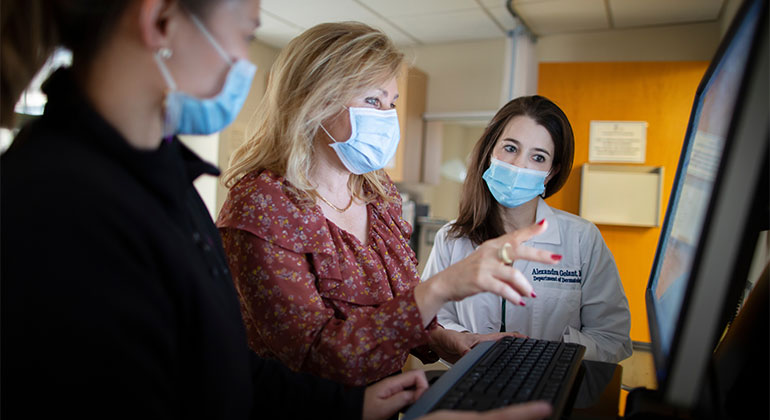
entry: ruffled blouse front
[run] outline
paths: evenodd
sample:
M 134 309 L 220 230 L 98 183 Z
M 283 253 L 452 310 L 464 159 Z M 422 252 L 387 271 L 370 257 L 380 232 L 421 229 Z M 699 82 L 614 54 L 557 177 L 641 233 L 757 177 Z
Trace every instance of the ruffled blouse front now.
M 401 217 L 400 199 L 394 185 L 388 180 L 387 189 L 395 204 L 381 199 L 367 205 L 368 225 L 367 243 L 363 244 L 354 236 L 326 219 L 318 206 L 306 204 L 293 192 L 285 179 L 269 171 L 246 175 L 231 190 L 217 221 L 240 299 L 242 312 L 249 335 L 249 344 L 259 355 L 278 359 L 295 370 L 306 371 L 350 385 L 363 385 L 380 379 L 401 369 L 411 349 L 427 343 L 429 330 L 424 327 L 412 293 L 419 281 L 416 258 L 408 243 L 412 228 Z

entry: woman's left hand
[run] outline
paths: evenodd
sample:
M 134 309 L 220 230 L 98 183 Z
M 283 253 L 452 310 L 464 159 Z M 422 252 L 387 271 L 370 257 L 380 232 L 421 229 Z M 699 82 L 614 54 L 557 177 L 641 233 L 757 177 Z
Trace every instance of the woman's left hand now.
M 527 337 L 523 335 L 515 332 L 504 332 L 485 334 L 479 334 L 467 332 L 459 332 L 438 327 L 431 331 L 429 344 L 432 350 L 447 362 L 454 363 L 467 353 L 476 345 L 481 342 L 488 341 L 496 341 L 506 336 Z
M 425 374 L 422 370 L 413 370 L 398 375 L 385 378 L 367 387 L 364 395 L 363 420 L 378 420 L 390 418 L 392 416 L 405 406 L 413 403 L 420 397 L 429 386 Z
M 463 259 L 453 264 L 424 281 L 420 282 L 414 289 L 414 298 L 422 317 L 423 325 L 427 326 L 436 315 L 443 305 L 451 301 L 458 301 L 478 293 L 490 292 L 502 297 L 514 304 L 521 303 L 523 297 L 533 297 L 533 287 L 528 279 L 517 269 L 510 266 L 513 260 L 524 260 L 553 265 L 563 257 L 545 250 L 523 245 L 529 239 L 544 232 L 548 226 L 547 220 L 543 219 L 538 223 L 504 234 L 497 238 L 487 240 L 481 244 L 471 253 Z

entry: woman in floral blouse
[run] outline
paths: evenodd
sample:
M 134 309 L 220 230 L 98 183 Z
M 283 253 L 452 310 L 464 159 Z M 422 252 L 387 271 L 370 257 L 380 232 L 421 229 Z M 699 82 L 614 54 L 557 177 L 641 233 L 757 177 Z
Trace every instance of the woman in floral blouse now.
M 256 113 L 257 132 L 235 152 L 224 180 L 230 191 L 218 221 L 252 347 L 259 355 L 278 359 L 295 370 L 306 371 L 350 385 L 368 384 L 401 370 L 410 351 L 427 345 L 446 360 L 456 360 L 479 341 L 499 338 L 501 334 L 478 335 L 446 330 L 434 321 L 441 305 L 484 291 L 494 292 L 515 304 L 525 305 L 523 297 L 534 298 L 531 286 L 517 270 L 501 262 L 501 258 L 524 259 L 546 263 L 557 261 L 561 256 L 519 245 L 547 228 L 544 222 L 483 243 L 474 254 L 420 284 L 415 255 L 407 245 L 412 229 L 402 218 L 398 191 L 382 169 L 392 157 L 399 141 L 399 130 L 394 103 L 398 95 L 396 79 L 404 57 L 383 33 L 357 22 L 318 24 L 290 42 L 274 63 L 265 96 Z

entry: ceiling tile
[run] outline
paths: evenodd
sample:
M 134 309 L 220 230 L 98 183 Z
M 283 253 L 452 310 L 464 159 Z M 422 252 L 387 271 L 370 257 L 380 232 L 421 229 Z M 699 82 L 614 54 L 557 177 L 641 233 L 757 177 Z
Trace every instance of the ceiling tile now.
M 389 0 L 385 1 L 381 0 L 355 0 L 358 2 L 365 5 L 385 17 L 395 17 L 420 15 L 449 12 L 462 10 L 475 9 L 479 7 L 475 0 Z
M 489 11 L 498 23 L 503 26 L 504 30 L 512 30 L 515 28 L 516 24 L 515 20 L 506 7 L 502 6 L 488 8 Z
M 485 12 L 477 7 L 476 9 L 444 13 L 436 13 L 424 15 L 402 16 L 394 22 L 408 29 L 411 34 L 423 43 L 438 43 L 458 41 L 497 38 L 506 36 Z
M 403 46 L 414 45 L 419 43 L 418 39 L 401 27 L 395 26 L 388 21 L 378 17 L 373 16 L 359 21 L 381 30 L 387 34 L 396 45 Z
M 292 23 L 302 27 L 308 28 L 322 22 L 328 22 L 352 20 L 361 21 L 366 18 L 374 17 L 374 14 L 354 0 L 339 0 L 329 1 L 307 0 L 294 0 L 290 1 L 282 0 L 262 0 L 261 5 L 261 9 Z
M 260 18 L 260 26 L 255 33 L 258 40 L 264 43 L 277 48 L 281 48 L 287 44 L 290 40 L 300 34 L 304 29 L 275 16 L 268 12 L 262 11 Z
M 526 3 L 545 3 L 553 1 L 554 0 L 512 0 L 511 2 L 516 5 Z
M 400 28 L 393 25 L 389 22 L 373 13 L 355 0 L 339 0 L 329 1 L 307 0 L 294 0 L 290 1 L 280 0 L 262 0 L 261 7 L 265 15 L 271 15 L 277 19 L 305 29 L 309 28 L 323 22 L 359 21 L 382 30 L 398 45 L 412 45 L 416 43 L 415 39 L 411 37 Z M 266 30 L 265 34 L 271 32 Z
M 656 25 L 711 21 L 718 20 L 723 4 L 723 0 L 647 0 L 643 1 L 633 0 L 609 0 L 609 8 L 612 16 L 614 27 L 619 28 L 636 27 Z
M 506 9 L 506 4 L 510 0 L 480 0 L 481 4 L 485 7 L 489 9 L 501 7 Z
M 257 32 L 258 39 L 280 48 L 303 30 L 322 22 L 350 20 L 360 21 L 381 29 L 393 39 L 395 43 L 402 46 L 501 37 L 504 31 L 514 29 L 515 23 L 506 8 L 506 0 L 261 0 L 263 25 Z M 536 35 L 544 35 L 608 29 L 611 21 L 616 28 L 660 25 L 717 20 L 726 0 L 511 0 L 515 11 Z M 608 8 L 612 14 L 612 19 L 606 17 Z
M 609 29 L 609 25 L 603 0 L 514 0 L 513 7 L 519 16 L 536 35 L 542 35 L 590 30 Z

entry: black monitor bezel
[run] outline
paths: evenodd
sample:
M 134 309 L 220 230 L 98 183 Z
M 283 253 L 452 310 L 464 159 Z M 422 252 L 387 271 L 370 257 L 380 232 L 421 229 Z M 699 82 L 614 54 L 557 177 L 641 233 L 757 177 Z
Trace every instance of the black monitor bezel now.
M 696 92 L 674 181 L 673 188 L 680 186 L 688 148 L 697 129 L 696 112 L 702 105 L 706 91 L 741 24 L 756 2 L 761 2 L 759 21 L 752 40 L 747 63 L 743 73 L 732 119 L 730 123 L 722 156 L 704 220 L 704 226 L 708 226 L 713 222 L 715 206 L 722 192 L 725 167 L 732 151 L 731 142 L 735 135 L 739 118 L 743 114 L 745 105 L 741 98 L 746 93 L 750 83 L 749 78 L 753 73 L 760 47 L 762 34 L 766 33 L 767 17 L 767 0 L 747 0 L 741 5 L 700 83 Z M 687 318 L 684 314 L 679 316 L 667 359 L 663 354 L 654 303 L 653 283 L 663 258 L 662 252 L 666 234 L 670 231 L 675 201 L 672 189 L 664 221 L 662 227 L 645 294 L 649 327 L 659 393 L 665 398 L 668 392 L 669 373 L 677 362 L 677 358 L 682 356 L 678 350 L 681 346 L 682 332 Z M 699 277 L 705 244 L 709 241 L 709 229 L 704 229 L 696 249 L 681 308 L 685 311 L 690 307 L 696 282 L 692 280 Z M 731 302 L 737 303 L 739 296 L 735 291 L 739 288 L 732 283 L 729 288 L 731 295 L 724 298 L 720 316 L 720 328 L 726 324 L 729 312 L 734 307 Z M 746 273 L 735 272 L 730 282 L 735 282 L 745 278 Z M 742 248 L 753 246 L 744 231 Z M 719 335 L 714 333 L 712 345 L 716 345 Z

